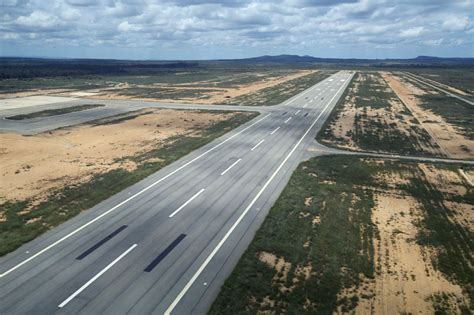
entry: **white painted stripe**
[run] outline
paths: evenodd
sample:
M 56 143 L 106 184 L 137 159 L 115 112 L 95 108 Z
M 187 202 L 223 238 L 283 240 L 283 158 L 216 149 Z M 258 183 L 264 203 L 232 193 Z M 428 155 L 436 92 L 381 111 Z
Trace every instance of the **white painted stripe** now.
M 284 123 L 288 123 L 291 119 L 293 117 L 289 117 Z
M 260 144 L 264 142 L 264 139 L 263 139 L 255 145 L 251 150 L 252 151 L 257 148 Z
M 308 104 L 304 104 L 303 108 L 306 108 Z M 310 102 L 312 102 L 311 100 Z
M 66 305 L 90 285 L 107 271 L 124 257 L 138 245 L 134 244 L 103 269 L 97 274 L 87 282 L 70 296 L 60 304 L 57 306 L 60 308 L 64 307 Z
M 227 172 L 238 163 L 243 159 L 240 158 L 236 161 L 225 170 L 220 174 L 221 176 L 225 174 Z
M 298 110 L 295 114 L 296 115 L 302 110 Z
M 278 130 L 281 128 L 279 127 L 278 127 L 270 133 L 272 135 Z
M 328 107 L 344 86 L 343 85 L 328 103 L 306 131 L 272 175 L 258 193 L 232 226 L 198 269 L 191 279 L 187 283 L 164 313 L 166 315 L 170 315 L 173 310 L 183 297 L 199 276 L 226 241 L 230 236 L 235 229 L 240 223 L 251 208 L 255 203 L 271 182 L 304 139 Z
M 76 229 L 53 243 L 30 257 L 1 274 L 0 273 L 0 278 L 5 276 L 52 248 L 59 244 L 70 237 L 74 235 L 95 222 L 114 211 L 121 206 L 140 195 L 164 180 L 168 178 L 189 165 L 199 159 L 211 152 L 255 125 L 265 119 L 271 115 L 271 113 L 267 114 L 267 115 L 226 139 L 180 167 L 138 192 L 118 204 L 95 218 Z
M 170 213 L 169 218 L 171 218 L 175 215 L 191 202 L 196 198 L 203 192 L 206 190 L 204 189 L 202 189 L 194 195 L 182 205 L 171 214 Z

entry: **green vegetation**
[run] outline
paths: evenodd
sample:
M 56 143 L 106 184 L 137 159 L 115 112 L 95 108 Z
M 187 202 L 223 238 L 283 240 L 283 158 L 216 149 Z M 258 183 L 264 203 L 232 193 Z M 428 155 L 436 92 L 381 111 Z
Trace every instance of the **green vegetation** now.
M 460 68 L 454 68 L 450 69 L 444 68 L 439 68 L 411 69 L 407 69 L 407 71 L 444 84 L 460 89 L 467 93 L 474 94 L 474 68 L 470 67 L 464 67 Z
M 427 151 L 426 147 L 434 150 L 438 147 L 431 138 L 384 80 L 378 72 L 357 72 L 349 86 L 337 104 L 317 136 L 317 140 L 329 146 L 339 147 L 348 145 L 350 141 L 361 150 L 366 151 L 414 155 L 433 155 L 432 151 Z M 335 136 L 334 131 L 337 121 L 350 109 L 355 109 L 354 124 L 351 130 L 345 135 L 347 138 Z
M 420 173 L 418 176 L 410 179 L 410 183 L 405 188 L 407 192 L 422 203 L 424 210 L 424 218 L 421 224 L 422 228 L 417 237 L 419 244 L 436 248 L 438 253 L 437 257 L 434 261 L 435 267 L 448 276 L 448 279 L 460 284 L 465 290 L 469 296 L 471 302 L 471 306 L 474 310 L 474 257 L 472 254 L 474 251 L 474 233 L 452 220 L 455 215 L 454 211 L 446 206 L 446 202 L 451 201 L 465 203 L 474 206 L 474 189 L 466 185 L 467 191 L 464 195 L 455 193 L 441 192 L 434 186 Z M 452 166 L 446 166 L 443 168 L 452 169 L 456 172 L 456 168 Z
M 269 310 L 279 313 L 286 312 L 291 314 L 306 313 L 329 314 L 339 306 L 347 312 L 357 304 L 357 297 L 350 299 L 338 299 L 337 295 L 342 289 L 356 286 L 361 282 L 361 273 L 367 278 L 374 277 L 373 245 L 372 241 L 376 232 L 371 220 L 371 210 L 374 205 L 372 192 L 361 186 L 371 181 L 374 166 L 357 159 L 342 156 L 338 157 L 331 156 L 315 159 L 302 163 L 294 173 L 289 182 L 232 274 L 226 281 L 219 296 L 211 309 L 211 314 L 246 313 Z M 274 281 L 276 271 L 257 257 L 262 251 L 269 252 L 292 264 L 286 280 Z M 307 280 L 295 271 L 298 266 L 311 266 L 312 274 Z M 266 296 L 276 304 L 273 308 L 261 304 Z M 291 291 L 280 290 L 280 286 L 293 287 Z
M 27 114 L 23 114 L 7 117 L 5 118 L 12 120 L 21 120 L 53 116 L 66 114 L 81 111 L 99 107 L 103 107 L 106 105 L 100 104 L 84 104 L 82 105 L 78 105 L 69 107 L 54 109 L 45 110 L 31 113 Z
M 0 222 L 0 256 L 12 251 L 51 228 L 92 207 L 101 201 L 124 189 L 157 171 L 185 155 L 217 138 L 258 115 L 257 113 L 237 113 L 227 120 L 219 122 L 203 130 L 194 130 L 187 135 L 174 137 L 166 146 L 129 158 L 138 162 L 138 168 L 133 171 L 118 169 L 94 176 L 89 182 L 67 187 L 61 191 L 53 192 L 48 200 L 36 205 L 28 201 L 14 202 L 6 202 L 0 206 L 0 213 L 7 219 Z
M 321 70 L 317 72 L 279 84 L 275 86 L 266 88 L 250 94 L 244 95 L 230 99 L 224 104 L 236 105 L 259 106 L 277 105 L 291 97 L 301 92 L 335 73 L 337 71 L 331 71 Z
M 273 206 L 254 239 L 225 283 L 211 310 L 210 314 L 252 314 L 260 312 L 299 314 L 305 313 L 330 314 L 336 311 L 348 312 L 354 309 L 360 299 L 372 299 L 375 293 L 369 289 L 358 295 L 356 290 L 344 290 L 364 287 L 373 282 L 373 277 L 380 276 L 380 264 L 384 261 L 374 256 L 374 238 L 380 239 L 377 228 L 372 221 L 372 210 L 375 205 L 374 193 L 389 192 L 399 196 L 412 196 L 420 202 L 423 219 L 417 222 L 419 226 L 417 239 L 420 244 L 436 251 L 437 255 L 431 255 L 433 265 L 452 281 L 461 285 L 471 302 L 472 311 L 474 274 L 472 253 L 474 236 L 470 230 L 452 220 L 454 212 L 446 207 L 444 201 L 455 201 L 474 205 L 474 189 L 465 182 L 466 194 L 441 192 L 426 178 L 416 162 L 405 162 L 385 160 L 383 164 L 372 159 L 347 156 L 327 156 L 309 160 L 300 164 L 274 206 Z M 270 253 L 290 264 L 286 279 L 283 272 L 261 260 L 261 253 Z M 398 174 L 410 180 L 394 184 L 378 179 L 380 174 Z M 446 309 L 447 302 L 433 295 L 432 303 L 436 310 Z M 456 171 L 461 165 L 437 164 L 435 168 Z M 310 272 L 307 278 L 299 271 L 302 267 L 309 268 Z M 461 309 L 468 310 L 463 301 L 459 302 Z
M 83 90 L 115 88 L 120 84 L 127 84 L 133 87 L 119 86 L 124 95 L 135 95 L 141 97 L 149 97 L 149 93 L 165 93 L 172 94 L 172 90 L 162 85 L 177 85 L 189 93 L 193 93 L 192 89 L 186 90 L 185 87 L 200 88 L 205 91 L 217 88 L 235 87 L 240 84 L 247 84 L 269 78 L 288 75 L 294 73 L 297 69 L 287 69 L 279 67 L 257 67 L 235 66 L 218 66 L 208 65 L 200 67 L 189 67 L 145 69 L 137 68 L 119 75 L 115 70 L 108 73 L 93 71 L 89 74 L 85 71 L 74 72 L 69 75 L 50 75 L 26 77 L 14 77 L 6 79 L 0 79 L 0 93 L 9 93 L 41 89 L 67 89 L 79 91 Z
M 432 112 L 445 118 L 447 122 L 456 126 L 459 131 L 467 137 L 472 140 L 474 139 L 474 106 L 468 104 L 457 99 L 441 94 L 428 94 L 419 96 L 422 102 L 422 107 Z

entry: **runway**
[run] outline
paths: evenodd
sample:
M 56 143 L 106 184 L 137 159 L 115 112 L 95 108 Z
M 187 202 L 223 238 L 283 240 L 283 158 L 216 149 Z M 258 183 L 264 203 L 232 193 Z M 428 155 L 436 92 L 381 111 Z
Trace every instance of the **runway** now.
M 353 73 L 340 71 L 280 105 L 262 110 L 260 116 L 121 192 L 0 259 L 0 313 L 21 313 L 48 314 L 52 313 L 111 314 L 138 313 L 175 314 L 206 313 L 225 279 L 230 273 L 298 164 L 304 159 L 307 149 L 314 144 L 314 137 L 351 80 Z
M 252 106 L 212 105 L 186 104 L 154 102 L 135 100 L 107 100 L 78 98 L 74 99 L 71 98 L 66 101 L 60 101 L 67 98 L 58 97 L 59 101 L 47 104 L 17 108 L 2 107 L 9 99 L 0 100 L 0 132 L 11 132 L 29 135 L 88 122 L 99 119 L 143 109 L 156 107 L 157 108 L 201 110 L 255 111 L 265 113 L 268 107 Z M 84 104 L 100 104 L 106 106 L 91 109 L 53 116 L 20 120 L 12 120 L 7 118 L 12 116 L 54 109 L 69 107 Z M 52 100 L 56 97 L 50 97 Z

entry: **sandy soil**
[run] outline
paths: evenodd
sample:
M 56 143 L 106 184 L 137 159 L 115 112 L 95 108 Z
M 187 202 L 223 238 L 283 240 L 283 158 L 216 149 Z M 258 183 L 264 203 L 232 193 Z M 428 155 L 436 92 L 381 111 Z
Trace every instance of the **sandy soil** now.
M 428 78 L 426 77 L 431 75 L 427 74 L 422 76 L 423 79 L 436 86 L 439 86 L 440 88 L 448 90 L 450 92 L 461 95 L 467 96 L 471 95 L 459 89 L 449 85 Z
M 434 254 L 430 249 L 417 244 L 415 240 L 417 232 L 416 223 L 421 217 L 421 212 L 417 200 L 409 196 L 404 196 L 380 193 L 376 195 L 376 207 L 373 212 L 373 220 L 376 224 L 380 235 L 379 239 L 375 240 L 377 272 L 374 286 L 375 296 L 374 300 L 360 305 L 360 309 L 372 309 L 375 314 L 409 313 L 414 314 L 434 313 L 430 297 L 439 293 L 445 293 L 456 296 L 462 299 L 462 291 L 461 287 L 448 281 L 439 271 L 435 270 L 429 257 Z
M 361 276 L 361 285 L 343 290 L 338 296 L 350 298 L 355 295 L 359 297 L 359 303 L 355 310 L 355 314 L 434 314 L 433 300 L 442 293 L 448 297 L 450 308 L 455 313 L 459 313 L 460 301 L 464 304 L 468 304 L 461 287 L 448 279 L 433 266 L 432 259 L 437 253 L 435 249 L 431 247 L 418 245 L 416 238 L 419 229 L 419 223 L 423 218 L 423 209 L 418 200 L 399 189 L 400 185 L 407 184 L 413 176 L 422 176 L 431 184 L 444 194 L 461 195 L 466 193 L 466 183 L 463 177 L 456 171 L 438 168 L 430 164 L 419 163 L 418 167 L 419 173 L 415 175 L 411 172 L 390 172 L 378 173 L 375 177 L 378 187 L 386 187 L 374 191 L 375 201 L 375 207 L 372 212 L 372 220 L 377 227 L 378 237 L 374 237 L 374 247 L 375 279 L 368 279 Z M 470 204 L 446 201 L 445 205 L 453 215 L 449 219 L 473 231 L 474 227 L 474 208 Z
M 165 145 L 170 137 L 189 133 L 198 134 L 199 130 L 213 123 L 229 118 L 233 114 L 226 114 L 202 113 L 194 111 L 187 111 L 144 109 L 142 113 L 151 112 L 136 118 L 116 124 L 95 126 L 85 125 L 58 130 L 33 136 L 25 136 L 14 134 L 0 134 L 0 203 L 9 200 L 23 200 L 29 198 L 40 200 L 48 195 L 49 191 L 86 180 L 93 174 L 119 168 L 133 169 L 137 164 L 128 157 Z
M 81 96 L 98 99 L 135 99 L 151 101 L 170 102 L 179 102 L 205 104 L 218 104 L 230 99 L 247 94 L 254 93 L 260 90 L 270 87 L 317 72 L 316 70 L 301 70 L 289 75 L 267 78 L 252 83 L 239 85 L 235 87 L 225 87 L 227 88 L 216 87 L 212 84 L 204 85 L 207 81 L 202 81 L 191 84 L 176 84 L 172 85 L 166 84 L 140 85 L 136 85 L 120 84 L 113 88 L 90 90 L 92 91 L 70 92 L 65 93 L 65 95 L 76 96 Z M 156 87 L 160 87 L 175 91 L 204 90 L 209 90 L 198 97 L 154 98 L 142 98 L 133 96 L 123 95 L 120 92 L 125 88 L 132 88 L 139 87 L 145 88 Z M 258 77 L 258 74 L 253 74 Z
M 452 125 L 445 121 L 443 117 L 439 116 L 428 110 L 423 109 L 420 105 L 420 102 L 416 96 L 421 95 L 420 90 L 412 85 L 405 82 L 401 78 L 391 74 L 385 73 L 384 77 L 391 87 L 431 136 L 441 148 L 443 152 L 451 158 L 470 159 L 474 158 L 474 141 L 469 139 L 456 130 L 455 126 Z M 466 148 L 471 148 L 471 150 L 467 152 Z
M 415 130 L 415 123 L 412 122 L 413 116 L 406 113 L 406 108 L 404 104 L 395 98 L 389 100 L 390 105 L 383 108 L 374 108 L 368 107 L 364 108 L 355 106 L 360 85 L 369 77 L 373 80 L 386 87 L 389 92 L 390 88 L 383 78 L 377 77 L 371 73 L 358 76 L 353 85 L 351 85 L 345 99 L 343 110 L 339 112 L 337 119 L 330 127 L 334 137 L 338 139 L 334 144 L 340 147 L 359 151 L 363 150 L 353 141 L 352 136 L 357 129 L 365 131 L 368 121 L 378 121 L 389 129 L 395 129 L 409 137 L 415 142 L 415 145 L 423 151 L 435 155 L 446 155 L 437 148 L 435 143 L 425 141 Z M 356 121 L 356 117 L 360 118 Z

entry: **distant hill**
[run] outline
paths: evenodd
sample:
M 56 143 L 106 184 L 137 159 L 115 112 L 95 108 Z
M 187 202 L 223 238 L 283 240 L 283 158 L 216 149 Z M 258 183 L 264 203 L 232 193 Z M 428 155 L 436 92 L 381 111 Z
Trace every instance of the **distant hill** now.
M 305 55 L 304 56 L 294 55 L 277 55 L 275 56 L 266 55 L 257 57 L 238 59 L 227 59 L 222 61 L 241 63 L 305 63 L 343 64 L 370 65 L 385 65 L 396 64 L 400 65 L 433 64 L 470 64 L 474 65 L 474 58 L 448 58 L 428 56 L 419 56 L 415 58 L 401 59 L 368 59 L 346 58 L 322 58 Z

